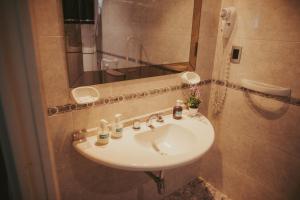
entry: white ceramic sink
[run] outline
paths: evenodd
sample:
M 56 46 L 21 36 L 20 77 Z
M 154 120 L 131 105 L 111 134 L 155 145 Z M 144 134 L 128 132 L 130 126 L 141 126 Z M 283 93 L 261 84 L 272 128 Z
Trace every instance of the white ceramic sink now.
M 155 171 L 169 169 L 179 167 L 193 162 L 201 157 L 212 146 L 214 139 L 214 131 L 212 126 L 208 119 L 203 116 L 195 117 L 191 118 L 185 115 L 184 115 L 182 120 L 174 120 L 171 115 L 164 116 L 165 123 L 153 123 L 154 129 L 149 128 L 143 122 L 141 125 L 141 129 L 137 131 L 130 127 L 124 128 L 123 137 L 119 139 L 110 139 L 110 144 L 103 146 L 95 146 L 96 136 L 88 137 L 86 142 L 78 143 L 77 142 L 73 143 L 76 150 L 85 157 L 93 161 L 106 166 L 120 169 L 136 171 Z

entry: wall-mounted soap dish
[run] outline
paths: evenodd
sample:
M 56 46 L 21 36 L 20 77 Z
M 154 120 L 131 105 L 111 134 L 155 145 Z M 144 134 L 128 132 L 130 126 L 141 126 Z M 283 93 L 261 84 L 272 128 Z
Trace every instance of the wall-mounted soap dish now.
M 285 97 L 290 97 L 291 93 L 291 89 L 290 88 L 286 88 L 269 84 L 268 84 L 261 82 L 246 79 L 242 79 L 241 81 L 241 85 L 245 88 L 255 91 L 260 92 L 266 94 Z
M 100 95 L 97 89 L 93 87 L 87 86 L 82 86 L 84 87 L 79 87 L 72 89 L 71 93 L 73 98 L 77 104 L 82 104 L 93 103 L 100 99 Z
M 188 84 L 194 85 L 192 84 L 198 84 L 201 80 L 200 76 L 196 73 L 195 72 L 191 72 L 187 71 L 189 72 L 185 72 L 181 75 L 181 79 L 183 83 Z

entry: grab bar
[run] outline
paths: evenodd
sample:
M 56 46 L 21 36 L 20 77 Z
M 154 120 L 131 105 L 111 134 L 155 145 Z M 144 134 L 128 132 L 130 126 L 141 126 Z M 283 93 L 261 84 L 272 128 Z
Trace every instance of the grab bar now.
M 244 88 L 259 92 L 266 94 L 277 96 L 288 97 L 292 96 L 291 95 L 291 88 L 286 88 L 269 84 L 261 82 L 246 79 L 242 79 L 241 82 L 241 84 Z

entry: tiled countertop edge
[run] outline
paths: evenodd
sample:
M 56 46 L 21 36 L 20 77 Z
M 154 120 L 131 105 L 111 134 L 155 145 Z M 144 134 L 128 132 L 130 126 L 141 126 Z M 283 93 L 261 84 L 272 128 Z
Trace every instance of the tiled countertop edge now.
M 47 109 L 48 116 L 51 116 L 68 112 L 85 109 L 95 106 L 99 106 L 109 104 L 113 104 L 137 99 L 144 98 L 157 95 L 165 94 L 167 93 L 189 88 L 192 86 L 185 84 L 178 85 L 174 85 L 158 88 L 137 92 L 120 95 L 116 96 L 112 96 L 99 99 L 98 101 L 93 104 L 92 103 L 88 104 L 71 104 L 61 105 L 50 107 Z M 263 97 L 268 98 L 274 99 L 285 103 L 293 105 L 300 106 L 300 98 L 286 97 L 276 96 L 263 93 L 247 89 L 238 84 L 232 83 L 227 81 L 211 79 L 201 81 L 197 86 L 203 86 L 213 84 L 226 87 L 248 93 L 258 95 Z

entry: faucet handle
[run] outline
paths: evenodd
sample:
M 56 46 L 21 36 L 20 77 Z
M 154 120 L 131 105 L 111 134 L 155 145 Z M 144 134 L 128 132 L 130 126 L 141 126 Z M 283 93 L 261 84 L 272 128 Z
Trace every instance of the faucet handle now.
M 156 121 L 160 123 L 163 123 L 164 121 L 163 117 L 161 116 L 163 115 L 158 114 L 157 116 L 157 120 Z
M 137 130 L 138 129 L 142 128 L 140 126 L 140 120 L 134 120 L 133 123 L 133 127 L 132 128 Z
M 148 127 L 152 126 L 153 120 L 153 116 L 151 117 L 150 118 L 146 120 L 146 124 Z

